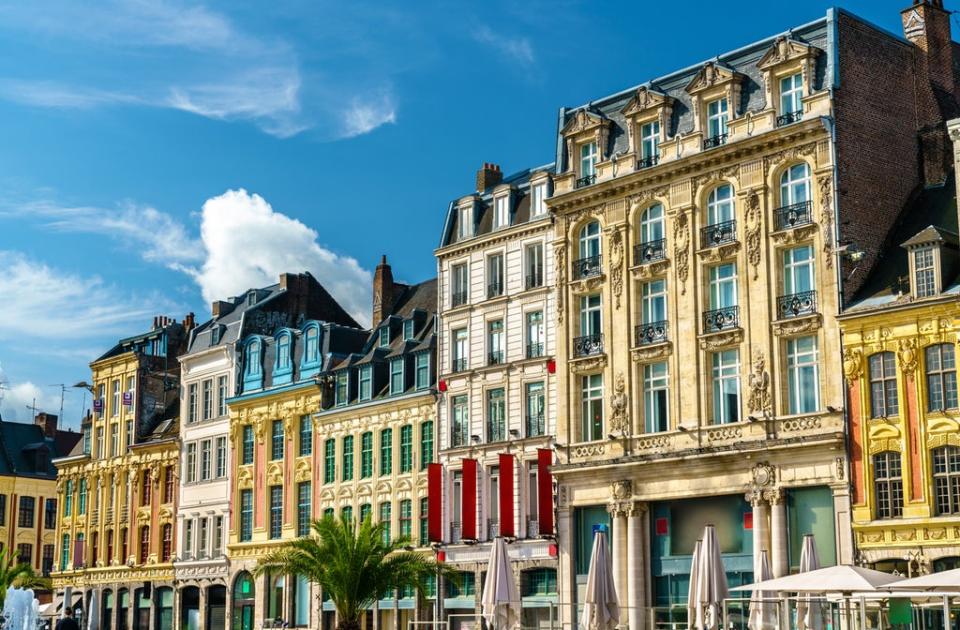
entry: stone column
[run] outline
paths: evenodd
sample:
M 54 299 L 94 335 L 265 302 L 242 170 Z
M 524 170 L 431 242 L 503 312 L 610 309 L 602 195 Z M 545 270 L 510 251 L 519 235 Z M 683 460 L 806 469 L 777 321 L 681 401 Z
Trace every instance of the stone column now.
M 561 628 L 576 627 L 576 583 L 575 568 L 573 563 L 572 550 L 573 543 L 571 510 L 567 507 L 557 510 L 557 515 L 558 569 L 559 612 Z
M 608 511 L 611 516 L 613 525 L 611 534 L 612 546 L 613 578 L 618 598 L 623 599 L 627 593 L 626 563 L 627 553 L 627 511 L 620 503 L 615 503 L 608 506 Z M 627 618 L 625 607 L 621 612 L 621 623 L 625 622 Z
M 159 603 L 156 584 L 151 582 L 149 603 L 150 601 L 148 624 L 148 630 L 156 630 L 157 624 L 156 626 L 157 608 Z
M 643 547 L 643 529 L 642 522 L 646 515 L 646 504 L 639 502 L 635 502 L 630 505 L 627 520 L 627 596 L 622 600 L 628 608 L 627 612 L 630 630 L 643 630 L 645 617 L 643 608 L 645 587 L 644 559 L 645 553 Z
M 787 575 L 789 570 L 788 563 L 788 543 L 785 500 L 783 489 L 778 488 L 767 493 L 771 508 L 771 568 L 774 577 L 781 577 Z
M 206 630 L 208 623 L 208 598 L 207 600 L 208 590 L 212 585 L 201 585 L 199 588 L 199 602 L 198 600 L 199 615 L 198 630 Z M 175 628 L 180 628 L 178 624 Z M 179 624 L 180 620 L 175 622 Z
M 770 550 L 768 517 L 769 513 L 769 505 L 763 496 L 762 492 L 758 490 L 753 490 L 747 494 L 746 498 L 752 506 L 753 534 L 753 566 L 757 567 L 763 550 Z
M 182 605 L 181 592 L 179 588 L 174 588 L 173 593 L 173 619 L 172 626 L 173 630 L 181 629 L 181 618 L 183 607 Z

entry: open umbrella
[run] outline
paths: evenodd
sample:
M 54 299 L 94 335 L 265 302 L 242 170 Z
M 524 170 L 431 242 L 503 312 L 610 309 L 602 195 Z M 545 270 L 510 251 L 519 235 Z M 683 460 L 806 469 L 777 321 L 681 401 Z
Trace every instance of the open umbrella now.
M 765 630 L 776 627 L 776 610 L 770 600 L 774 599 L 775 594 L 769 591 L 754 590 L 751 597 L 748 627 L 752 630 Z M 762 550 L 754 569 L 754 578 L 759 581 L 773 579 L 766 550 Z
M 698 609 L 704 614 L 702 629 L 716 630 L 721 624 L 720 620 L 722 603 L 729 595 L 729 591 L 719 543 L 715 527 L 707 524 L 704 531 L 703 541 L 700 551 L 698 571 Z
M 482 607 L 482 613 L 487 622 L 488 626 L 496 630 L 519 630 L 521 624 L 520 620 L 521 606 L 520 597 L 509 559 L 506 542 L 502 537 L 497 537 L 492 546 L 481 603 Z
M 960 592 L 960 569 L 954 569 L 920 576 L 891 583 L 885 587 L 891 590 L 908 591 L 926 591 L 930 590 L 939 591 Z
M 809 572 L 795 574 L 730 589 L 734 591 L 754 591 L 759 590 L 783 593 L 787 592 L 810 593 L 860 593 L 887 590 L 888 586 L 898 582 L 898 577 L 888 573 L 851 565 L 837 565 Z
M 619 623 L 620 614 L 617 594 L 615 590 L 611 563 L 608 554 L 607 532 L 605 526 L 596 526 L 594 530 L 594 538 L 584 598 L 584 604 L 580 622 L 581 628 L 588 630 L 613 630 Z
M 687 604 L 688 614 L 688 628 L 702 628 L 703 624 L 702 612 L 698 604 L 698 585 L 699 559 L 701 552 L 702 544 L 702 540 L 698 540 L 695 545 L 692 556 L 690 574 L 690 579 Z
M 809 594 L 797 600 L 797 630 L 823 630 L 823 613 L 821 605 L 812 599 Z M 821 569 L 813 534 L 805 534 L 803 538 L 799 569 L 801 574 Z

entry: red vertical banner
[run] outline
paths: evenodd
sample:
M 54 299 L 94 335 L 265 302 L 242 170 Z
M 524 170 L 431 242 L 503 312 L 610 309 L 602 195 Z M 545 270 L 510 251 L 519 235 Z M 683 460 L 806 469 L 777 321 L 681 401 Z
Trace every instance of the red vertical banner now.
M 477 521 L 476 517 L 477 499 L 477 459 L 463 459 L 462 464 L 463 481 L 462 490 L 462 539 L 477 540 Z
M 515 537 L 514 512 L 514 481 L 515 459 L 512 454 L 499 454 L 499 461 L 499 532 L 502 537 Z
M 537 449 L 537 472 L 539 532 L 540 535 L 552 535 L 554 531 L 553 485 L 551 469 L 553 460 L 553 451 L 549 449 Z
M 430 542 L 442 542 L 443 536 L 442 531 L 443 479 L 443 468 L 441 464 L 437 463 L 430 463 L 427 470 L 428 480 L 428 537 Z

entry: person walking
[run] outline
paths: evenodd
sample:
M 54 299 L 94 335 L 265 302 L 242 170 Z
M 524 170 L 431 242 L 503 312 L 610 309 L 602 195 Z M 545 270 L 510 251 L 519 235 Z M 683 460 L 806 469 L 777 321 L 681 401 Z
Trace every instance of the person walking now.
M 68 606 L 64 611 L 64 616 L 57 622 L 56 630 L 80 630 L 78 622 L 74 619 L 73 614 L 74 614 L 72 608 Z

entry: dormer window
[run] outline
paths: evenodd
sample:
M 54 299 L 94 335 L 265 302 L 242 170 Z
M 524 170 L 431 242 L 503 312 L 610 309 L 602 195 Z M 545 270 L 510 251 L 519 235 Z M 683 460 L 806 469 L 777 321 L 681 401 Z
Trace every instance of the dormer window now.
M 657 164 L 659 156 L 660 126 L 660 122 L 655 120 L 642 125 L 640 129 L 641 142 L 640 149 L 640 158 L 642 166 L 653 166 Z
M 415 330 L 415 324 L 414 320 L 410 319 L 405 321 L 403 325 L 403 340 L 411 340 L 414 338 Z
M 799 121 L 802 117 L 803 107 L 802 101 L 803 95 L 803 77 L 801 73 L 797 73 L 780 79 L 780 118 L 777 118 L 781 125 Z
M 714 140 L 716 145 L 721 144 L 725 141 L 728 130 L 728 103 L 726 98 L 722 98 L 711 101 L 707 105 L 707 122 L 708 140 Z
M 498 229 L 506 227 L 510 225 L 509 208 L 509 195 L 507 194 L 495 198 L 494 205 L 494 212 L 493 225 L 494 229 Z
M 378 344 L 380 348 L 384 348 L 390 346 L 390 331 L 388 326 L 385 326 L 379 329 L 379 335 Z
M 595 167 L 598 157 L 597 142 L 588 142 L 580 145 L 580 178 L 594 177 L 595 173 Z
M 905 242 L 901 246 L 908 250 L 909 274 L 912 297 L 918 299 L 938 296 L 943 290 L 943 276 L 945 269 L 953 269 L 957 258 L 957 238 L 955 234 L 931 225 L 921 231 Z
M 277 341 L 277 367 L 282 369 L 288 366 L 290 362 L 290 351 L 291 339 L 289 334 L 282 334 Z
M 319 351 L 319 335 L 318 330 L 315 326 L 311 326 L 306 330 L 305 337 L 304 359 L 306 363 L 312 363 L 318 361 Z
M 245 359 L 246 373 L 249 376 L 259 375 L 261 370 L 260 361 L 260 341 L 254 340 L 248 345 Z
M 530 213 L 531 217 L 541 216 L 546 213 L 546 207 L 545 200 L 547 197 L 547 185 L 545 181 L 531 186 L 531 202 Z
M 337 372 L 335 378 L 335 406 L 345 406 L 349 401 L 349 370 L 342 370 Z
M 247 296 L 247 304 L 248 306 L 252 306 L 256 304 L 256 293 L 252 290 Z
M 913 277 L 914 281 L 914 293 L 917 298 L 929 297 L 937 294 L 936 284 L 935 261 L 934 251 L 932 247 L 925 247 L 912 252 L 914 271 Z
M 373 371 L 371 365 L 364 365 L 359 368 L 359 386 L 358 397 L 360 401 L 370 400 L 372 397 L 372 379 Z
M 219 343 L 221 335 L 221 327 L 218 325 L 214 325 L 211 330 L 211 345 L 215 345 Z
M 472 207 L 469 206 L 459 207 L 458 214 L 458 237 L 461 239 L 470 237 L 473 233 L 473 228 Z

